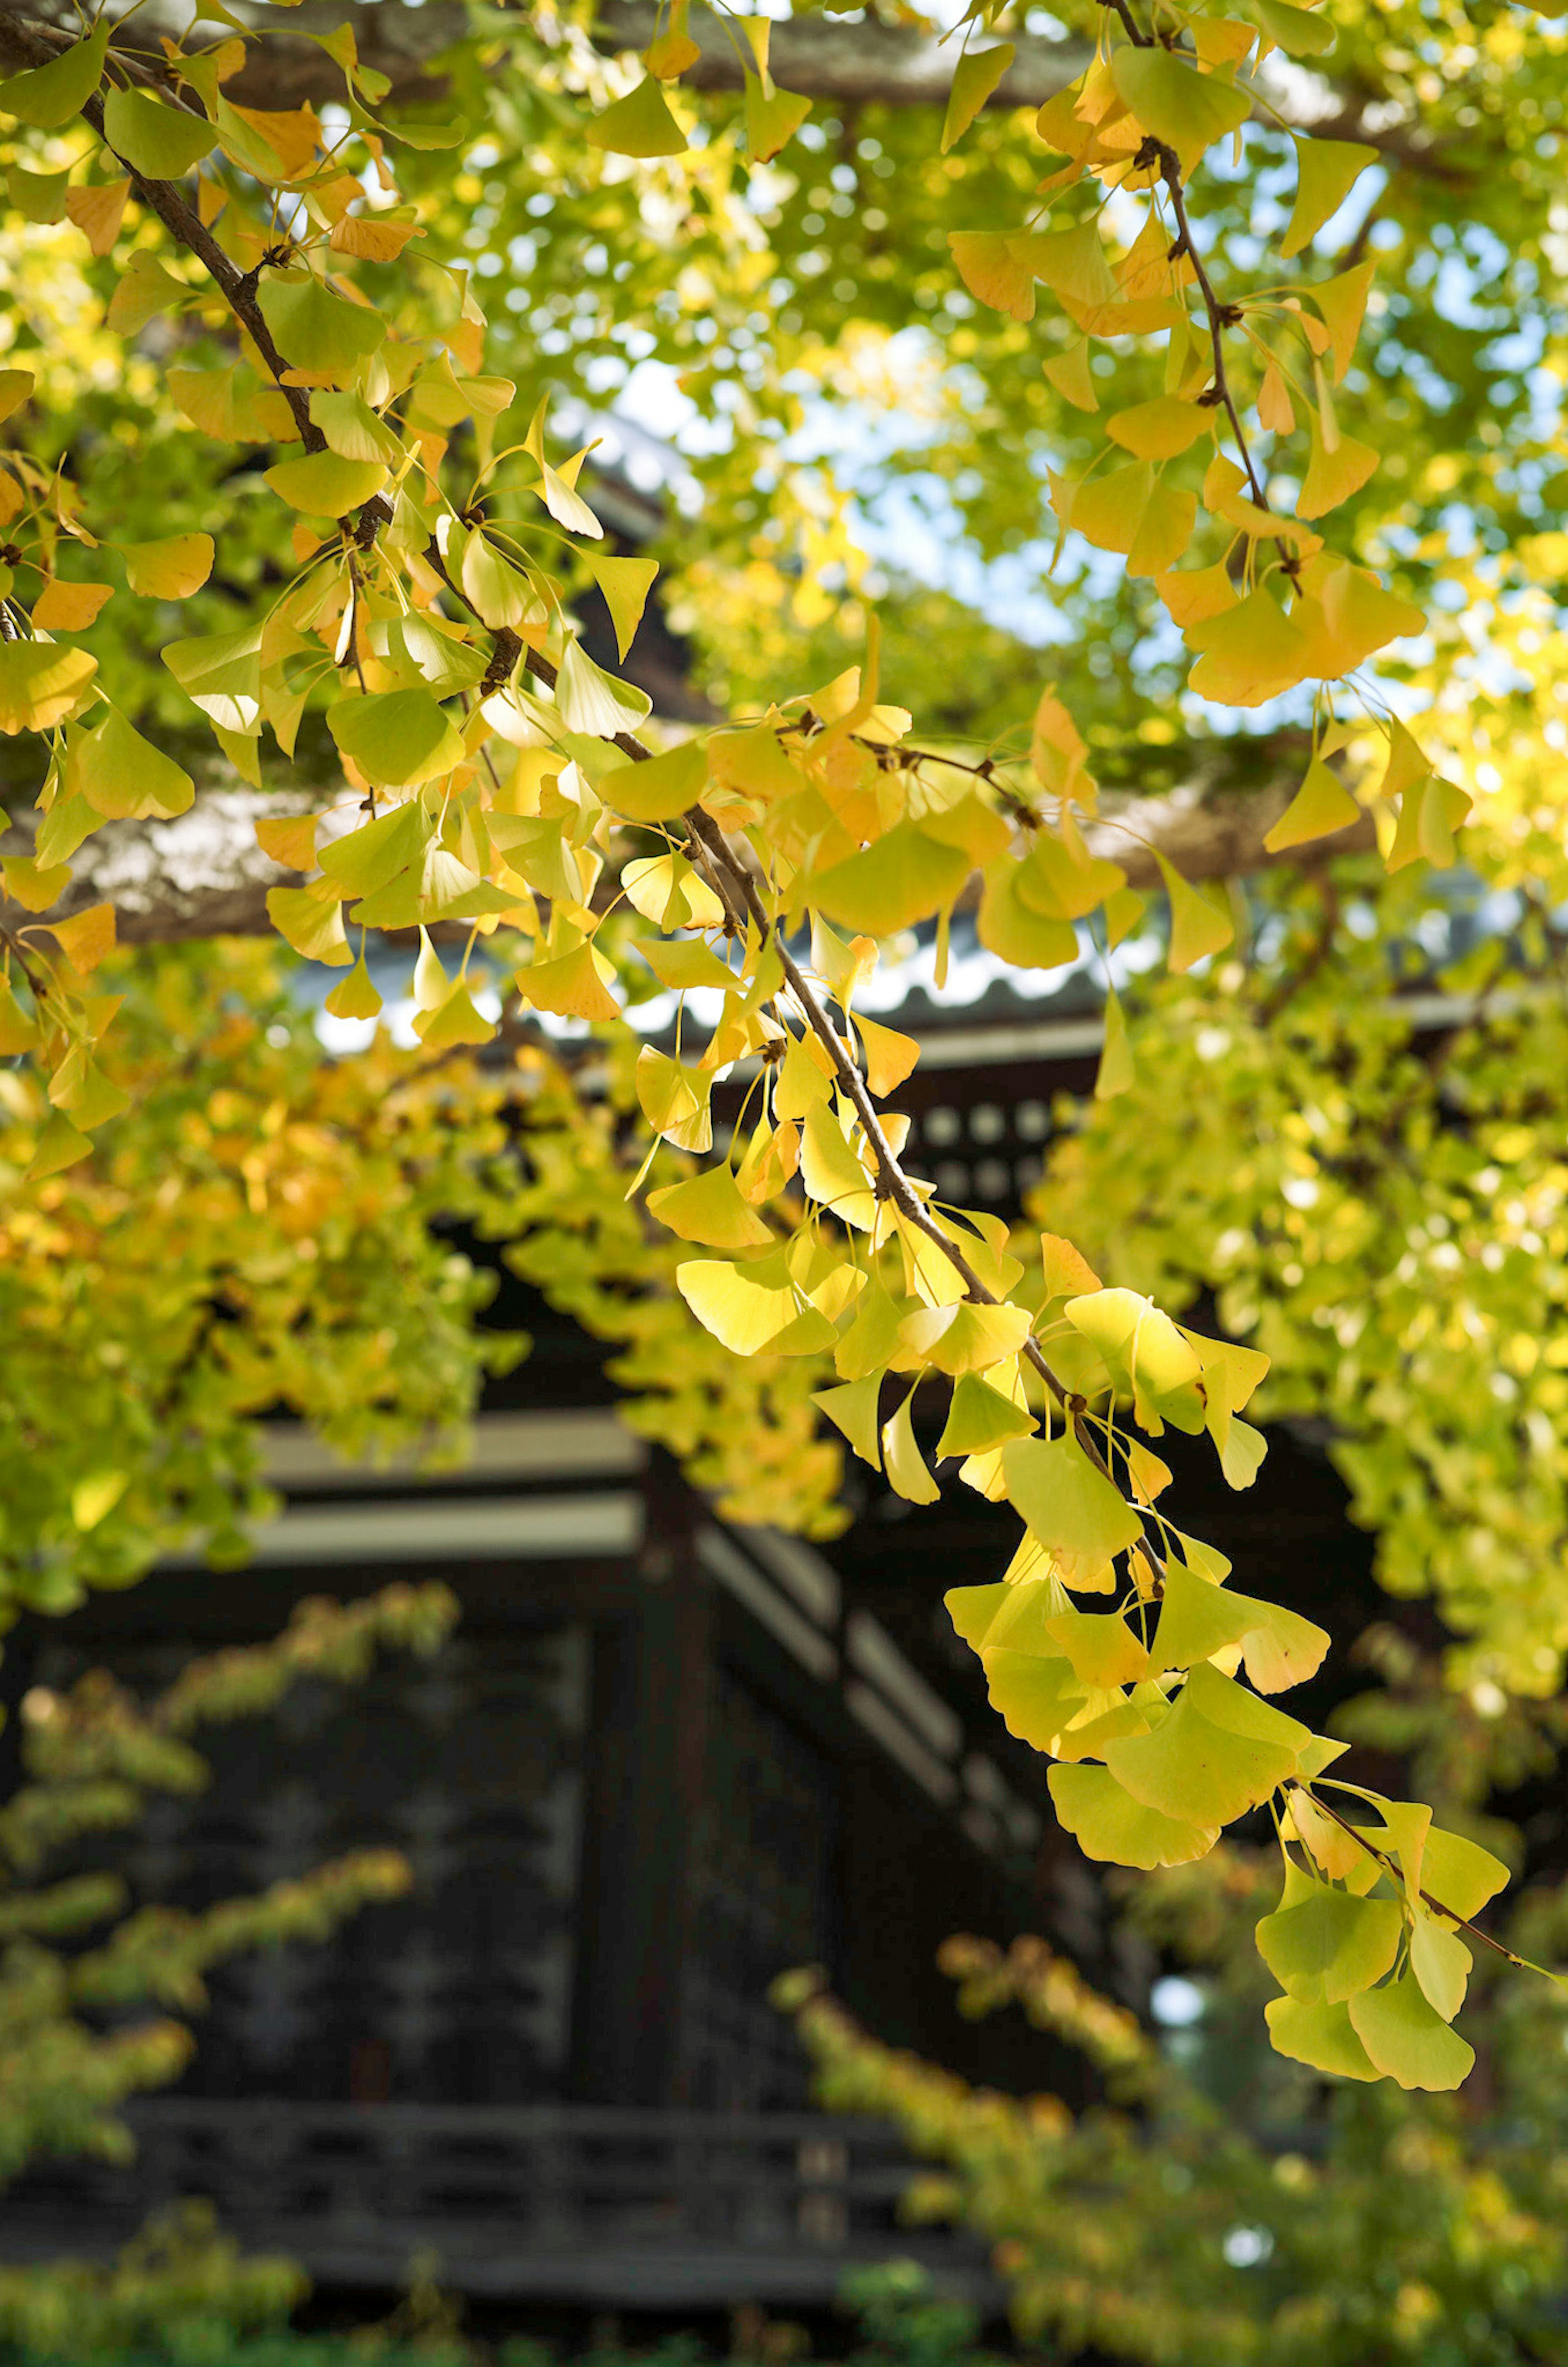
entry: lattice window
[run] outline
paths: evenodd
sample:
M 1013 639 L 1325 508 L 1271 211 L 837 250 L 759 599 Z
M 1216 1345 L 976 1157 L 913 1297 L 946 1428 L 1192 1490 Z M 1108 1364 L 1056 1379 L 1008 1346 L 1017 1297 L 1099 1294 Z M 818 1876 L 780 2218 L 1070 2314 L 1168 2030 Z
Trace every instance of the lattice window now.
M 96 1844 L 94 1861 L 120 1865 L 140 1898 L 196 1908 L 259 1888 L 359 1847 L 397 1847 L 411 1860 L 415 1887 L 404 1901 L 367 1910 L 329 1943 L 276 1951 L 217 1972 L 186 2094 L 363 2101 L 526 2102 L 559 2095 L 566 2068 L 582 1794 L 580 1753 L 589 1685 L 587 1633 L 567 1627 L 459 1637 L 430 1666 L 387 1660 L 364 1686 L 300 1685 L 273 1720 L 211 1729 L 198 1738 L 214 1769 L 211 1787 L 197 1799 L 159 1801 L 137 1836 Z M 123 1648 L 110 1655 L 117 1674 L 138 1690 L 167 1682 L 178 1661 L 164 1648 Z M 39 1672 L 43 1682 L 68 1684 L 85 1662 L 56 1646 Z
M 766 1989 L 778 1972 L 823 1959 L 829 1942 L 828 1899 L 835 1808 L 834 1771 L 807 1739 L 737 1677 L 722 1668 L 716 1672 L 706 1799 L 693 1842 L 694 1942 L 686 1976 L 683 2022 L 685 2101 L 696 2108 L 738 2111 L 794 2107 L 805 2100 L 806 2069 L 788 2026 L 767 2003 Z
M 916 1113 L 908 1148 L 912 1165 L 935 1183 L 939 1197 L 949 1202 L 995 1206 L 998 1210 L 1016 1207 L 1023 1195 L 1040 1179 L 1043 1146 L 1053 1131 L 1050 1107 L 1037 1096 L 1023 1093 L 1017 1101 L 992 1097 L 967 1104 L 955 1093 L 952 1099 Z

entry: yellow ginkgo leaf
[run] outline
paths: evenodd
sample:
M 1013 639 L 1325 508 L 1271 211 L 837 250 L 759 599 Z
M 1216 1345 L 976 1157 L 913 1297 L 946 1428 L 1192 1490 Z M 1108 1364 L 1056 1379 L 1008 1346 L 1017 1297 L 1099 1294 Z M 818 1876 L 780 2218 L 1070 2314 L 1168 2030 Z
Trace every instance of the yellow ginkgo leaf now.
M 941 1490 L 923 1461 L 914 1436 L 911 1413 L 913 1391 L 903 1401 L 895 1416 L 883 1427 L 881 1440 L 886 1474 L 897 1494 L 917 1504 L 929 1504 L 940 1500 Z
M 1141 459 L 1157 460 L 1177 457 L 1213 428 L 1213 410 L 1165 394 L 1113 414 L 1106 423 L 1106 431 L 1114 442 Z
M 183 600 L 201 587 L 209 578 L 215 556 L 214 539 L 204 532 L 190 532 L 143 544 L 119 546 L 130 589 L 140 596 Z
M 1235 928 L 1229 912 L 1178 873 L 1163 854 L 1156 853 L 1170 906 L 1170 936 L 1168 961 L 1171 971 L 1183 974 L 1201 959 L 1224 949 L 1234 941 Z
M 1292 215 L 1279 251 L 1288 258 L 1301 253 L 1344 200 L 1360 174 L 1379 158 L 1379 151 L 1366 144 L 1295 135 L 1298 167 L 1297 189 Z
M 1002 42 L 983 50 L 965 51 L 954 68 L 941 138 L 941 153 L 947 153 L 990 99 L 1015 60 L 1016 49 L 1012 42 Z
M 1367 483 L 1378 466 L 1380 456 L 1372 447 L 1341 434 L 1332 450 L 1328 449 L 1314 418 L 1311 427 L 1311 452 L 1308 469 L 1295 503 L 1297 515 L 1313 520 L 1337 508 Z
M 1277 853 L 1328 836 L 1353 824 L 1360 818 L 1360 809 L 1327 764 L 1314 757 L 1298 791 L 1281 817 L 1266 834 L 1263 843 L 1269 853 Z
M 515 974 L 514 984 L 520 997 L 533 1007 L 558 1015 L 602 1021 L 620 1018 L 622 1007 L 612 991 L 615 973 L 611 963 L 586 941 L 566 954 L 527 965 Z
M 774 1239 L 770 1229 L 742 1196 L 728 1165 L 711 1165 L 694 1176 L 654 1191 L 648 1195 L 648 1210 L 660 1223 L 684 1240 L 727 1250 L 768 1246 Z

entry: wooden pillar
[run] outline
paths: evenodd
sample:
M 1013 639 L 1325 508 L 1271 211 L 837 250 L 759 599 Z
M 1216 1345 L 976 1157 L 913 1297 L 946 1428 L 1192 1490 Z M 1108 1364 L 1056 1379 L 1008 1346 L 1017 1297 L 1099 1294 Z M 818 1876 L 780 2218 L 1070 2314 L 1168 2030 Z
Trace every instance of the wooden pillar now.
M 634 1612 L 600 1637 L 592 1721 L 596 1750 L 580 1940 L 575 2091 L 583 2101 L 628 2106 L 671 2107 L 682 2100 L 682 2022 L 694 1919 L 694 1846 L 704 1805 L 713 1642 L 710 1589 L 694 1556 L 694 1530 L 702 1510 L 665 1456 L 654 1454 L 645 1484 L 646 1534 L 638 1560 L 639 1595 Z

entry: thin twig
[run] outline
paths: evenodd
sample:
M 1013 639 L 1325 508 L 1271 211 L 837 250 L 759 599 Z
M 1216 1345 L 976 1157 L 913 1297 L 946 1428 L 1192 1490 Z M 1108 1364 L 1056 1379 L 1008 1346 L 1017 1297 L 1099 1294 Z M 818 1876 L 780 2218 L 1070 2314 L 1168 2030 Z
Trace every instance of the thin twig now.
M 1356 1841 L 1390 1878 L 1403 1885 L 1404 1878 L 1401 1869 L 1329 1804 L 1296 1778 L 1286 1777 L 1280 1788 L 1287 1792 L 1303 1791 L 1316 1810 L 1330 1819 Z M 1476 1940 L 1517 1969 L 1540 1970 L 1499 1942 L 1468 1919 L 1421 1888 L 1416 1894 L 1424 1905 L 1470 1933 Z

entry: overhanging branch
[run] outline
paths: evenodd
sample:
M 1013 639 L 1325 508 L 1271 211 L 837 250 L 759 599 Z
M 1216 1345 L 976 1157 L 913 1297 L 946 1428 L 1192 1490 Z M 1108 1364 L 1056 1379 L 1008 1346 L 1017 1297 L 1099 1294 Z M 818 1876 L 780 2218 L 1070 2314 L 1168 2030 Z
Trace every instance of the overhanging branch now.
M 944 107 L 961 44 L 908 24 L 787 18 L 774 23 L 771 41 L 772 70 L 782 85 L 815 99 L 846 106 Z M 254 22 L 261 12 L 270 20 L 245 69 L 224 86 L 227 97 L 260 108 L 286 108 L 343 98 L 342 72 L 310 36 L 333 30 L 344 20 L 342 0 L 306 0 L 277 28 L 269 8 L 263 13 L 239 0 L 234 13 Z M 1263 76 L 1269 100 L 1286 122 L 1330 139 L 1361 141 L 1378 147 L 1390 160 L 1451 178 L 1436 143 L 1397 115 L 1378 94 L 1336 85 L 1330 77 L 1293 68 L 1288 75 Z M 389 76 L 393 96 L 409 98 L 421 85 L 432 96 L 441 85 L 427 79 L 433 62 L 471 32 L 469 15 L 453 0 L 364 0 L 351 13 L 361 63 Z M 1015 61 L 987 104 L 992 108 L 1034 108 L 1076 78 L 1093 54 L 1087 43 L 1016 31 Z M 27 36 L 51 30 L 73 40 L 80 29 L 67 0 L 0 0 L 0 68 L 7 72 L 37 60 Z M 730 28 L 710 8 L 694 8 L 690 25 L 699 61 L 686 73 L 684 85 L 699 91 L 739 92 L 742 86 L 740 47 Z M 657 29 L 653 0 L 605 0 L 598 12 L 593 39 L 605 53 L 646 51 Z M 163 28 L 157 0 L 138 14 L 135 39 L 149 43 L 159 29 L 178 30 L 185 16 Z

